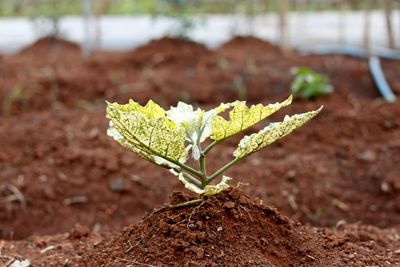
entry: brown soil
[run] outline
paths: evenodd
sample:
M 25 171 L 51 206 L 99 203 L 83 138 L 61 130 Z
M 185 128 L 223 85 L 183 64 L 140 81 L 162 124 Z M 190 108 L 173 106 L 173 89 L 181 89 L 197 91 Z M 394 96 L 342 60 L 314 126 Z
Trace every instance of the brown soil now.
M 142 262 L 200 266 L 218 264 L 249 266 L 322 266 L 353 266 L 399 264 L 400 186 L 400 109 L 398 103 L 387 104 L 380 100 L 369 73 L 366 61 L 340 56 L 300 56 L 295 52 L 285 54 L 271 44 L 252 38 L 236 38 L 216 50 L 210 50 L 196 43 L 166 39 L 157 40 L 132 52 L 120 53 L 98 52 L 90 58 L 82 59 L 78 46 L 48 37 L 27 48 L 19 55 L 0 58 L 0 186 L 0 237 L 11 241 L 0 241 L 1 255 L 31 259 L 38 266 L 58 266 L 67 259 L 77 265 L 83 260 L 96 267 L 95 258 L 104 263 L 129 264 L 123 260 Z M 184 188 L 166 171 L 143 161 L 105 136 L 104 100 L 126 102 L 130 97 L 143 103 L 151 98 L 167 106 L 183 100 L 206 107 L 240 98 L 266 103 L 282 100 L 289 94 L 288 87 L 292 79 L 289 69 L 295 66 L 308 66 L 327 75 L 335 88 L 335 93 L 310 102 L 298 100 L 271 120 L 280 120 L 283 115 L 314 109 L 324 104 L 324 111 L 306 126 L 282 141 L 251 157 L 228 172 L 235 182 L 249 183 L 240 190 L 283 213 L 251 202 L 244 204 L 237 200 L 238 191 L 227 193 L 207 201 L 194 211 L 193 220 L 208 225 L 203 230 L 186 228 L 188 217 L 193 211 L 193 207 L 179 210 L 167 209 L 153 214 L 138 222 L 145 214 L 166 201 L 170 192 Z M 239 139 L 223 143 L 211 157 L 210 168 L 215 169 L 229 159 Z M 397 74 L 400 69 L 399 61 L 384 61 L 383 67 L 395 92 L 400 92 Z M 135 245 L 143 237 L 151 240 L 125 253 L 130 244 Z M 212 234 L 197 242 L 197 236 L 201 231 Z M 208 224 L 202 215 L 209 213 L 212 220 Z M 43 253 L 39 251 L 51 245 L 56 248 Z M 235 204 L 233 208 L 223 207 L 228 200 Z M 76 231 L 77 238 L 62 233 Z M 118 231 L 123 226 L 129 226 L 123 232 Z M 210 244 L 216 247 L 210 255 Z M 102 237 L 96 233 L 111 233 Z M 224 230 L 214 232 L 220 225 Z M 0 258 L 4 262 L 13 258 Z M 225 254 L 218 258 L 222 249 Z M 168 219 L 175 216 L 177 221 Z
M 80 46 L 72 42 L 71 42 L 57 38 L 58 37 L 48 36 L 50 37 L 45 37 L 36 41 L 36 42 L 21 50 L 20 55 L 29 55 L 38 58 L 42 57 L 48 59 L 54 56 L 62 57 L 66 57 L 67 54 L 71 54 L 73 53 L 77 54 L 81 52 Z
M 322 266 L 327 264 L 331 266 L 340 266 L 359 263 L 370 264 L 380 264 L 383 257 L 390 263 L 400 262 L 400 255 L 388 254 L 388 250 L 396 249 L 400 241 L 386 242 L 378 239 L 386 237 L 375 234 L 376 229 L 359 227 L 355 226 L 356 230 L 350 232 L 333 230 L 329 231 L 313 228 L 305 227 L 279 214 L 277 210 L 257 204 L 238 191 L 234 190 L 206 200 L 197 206 L 192 208 L 162 210 L 153 212 L 138 224 L 126 228 L 121 232 L 108 237 L 94 247 L 94 251 L 81 259 L 91 265 L 103 265 L 122 266 L 137 261 L 148 264 L 159 264 L 185 266 Z M 180 203 L 189 199 L 179 194 L 174 196 L 171 203 Z M 357 257 L 351 257 L 352 253 L 357 253 Z M 367 247 L 368 240 L 373 247 Z
M 155 210 L 136 224 L 110 234 L 99 235 L 90 233 L 89 229 L 78 224 L 66 234 L 53 236 L 33 237 L 25 241 L 2 243 L 2 253 L 7 256 L 3 262 L 11 261 L 15 258 L 22 260 L 29 257 L 33 266 L 211 266 L 374 266 L 385 264 L 385 266 L 396 266 L 400 261 L 400 254 L 398 250 L 400 240 L 397 229 L 381 230 L 375 227 L 356 224 L 350 225 L 341 225 L 334 229 L 307 227 L 282 215 L 275 209 L 259 204 L 260 200 L 254 201 L 236 189 L 226 191 L 217 196 L 206 199 L 196 206 L 180 208 L 169 208 L 165 206 Z M 191 197 L 177 193 L 172 196 L 171 203 L 177 204 L 191 199 Z

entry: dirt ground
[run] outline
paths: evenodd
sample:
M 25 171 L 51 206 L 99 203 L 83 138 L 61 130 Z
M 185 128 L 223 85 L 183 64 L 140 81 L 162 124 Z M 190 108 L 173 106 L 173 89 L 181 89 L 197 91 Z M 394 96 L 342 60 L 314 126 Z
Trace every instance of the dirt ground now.
M 389 104 L 380 99 L 368 70 L 368 61 L 341 56 L 303 56 L 294 51 L 284 54 L 276 47 L 259 39 L 238 37 L 213 51 L 195 43 L 163 38 L 132 51 L 116 53 L 98 52 L 89 58 L 82 58 L 79 46 L 65 41 L 49 38 L 42 39 L 17 55 L 0 55 L 0 264 L 10 264 L 16 260 L 27 259 L 35 266 L 170 266 L 264 266 L 400 266 L 400 107 L 398 102 Z M 293 104 L 274 115 L 269 121 L 281 120 L 284 115 L 307 111 L 324 105 L 323 111 L 311 122 L 283 140 L 242 162 L 227 172 L 240 187 L 205 201 L 201 206 L 181 209 L 160 209 L 173 191 L 184 191 L 183 186 L 167 171 L 142 160 L 106 136 L 105 100 L 125 102 L 130 98 L 145 104 L 150 98 L 166 107 L 182 100 L 207 109 L 222 102 L 244 99 L 251 103 L 270 103 L 283 100 L 289 95 L 289 86 L 293 78 L 290 69 L 296 66 L 308 66 L 328 76 L 335 89 L 334 93 L 310 102 L 296 99 Z M 225 142 L 211 154 L 210 168 L 215 169 L 230 159 L 239 139 Z M 383 68 L 394 91 L 400 94 L 400 61 L 383 61 Z M 182 194 L 173 194 L 171 202 L 190 197 Z M 252 131 L 261 129 L 266 123 L 260 123 Z

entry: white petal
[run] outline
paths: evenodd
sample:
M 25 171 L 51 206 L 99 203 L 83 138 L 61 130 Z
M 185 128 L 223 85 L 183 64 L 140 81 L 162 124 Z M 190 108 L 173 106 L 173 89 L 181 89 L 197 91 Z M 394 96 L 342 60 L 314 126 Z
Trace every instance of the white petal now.
M 180 124 L 184 122 L 189 122 L 196 119 L 198 115 L 197 116 L 196 111 L 193 111 L 193 106 L 190 105 L 182 102 L 178 102 L 177 107 L 171 107 L 169 111 L 167 111 L 167 117 L 171 120 L 178 124 Z
M 197 145 L 193 145 L 192 150 L 192 155 L 195 160 L 198 160 L 200 157 L 200 150 L 198 146 Z

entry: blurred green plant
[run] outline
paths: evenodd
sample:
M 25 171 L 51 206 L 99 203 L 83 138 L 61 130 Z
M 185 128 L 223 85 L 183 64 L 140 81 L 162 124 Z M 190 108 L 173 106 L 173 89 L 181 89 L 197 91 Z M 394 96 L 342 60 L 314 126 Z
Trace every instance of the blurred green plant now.
M 76 6 L 81 2 L 78 0 L 65 1 L 53 0 L 25 0 L 27 9 L 28 15 L 33 24 L 36 31 L 43 32 L 49 35 L 57 37 L 61 35 L 60 28 L 60 19 L 66 15 L 75 13 L 80 12 L 80 6 Z
M 316 98 L 327 94 L 333 92 L 333 86 L 329 83 L 329 79 L 324 75 L 317 73 L 311 69 L 306 67 L 295 67 L 297 68 L 292 68 L 291 72 L 295 77 L 291 85 L 291 90 L 293 95 L 298 96 L 302 98 L 307 100 L 311 100 Z
M 259 0 L 255 1 L 223 0 L 204 0 L 198 1 L 170 0 L 170 2 L 178 2 L 191 7 L 191 14 L 220 14 L 243 13 L 254 8 L 255 2 L 257 11 L 262 10 L 262 11 L 277 12 L 279 7 L 278 0 L 272 1 L 263 1 Z M 126 0 L 112 0 L 110 7 L 104 14 L 110 15 L 155 14 L 162 3 L 166 0 L 142 0 L 138 1 Z M 0 16 L 23 16 L 30 17 L 32 13 L 31 9 L 32 7 L 30 3 L 34 2 L 36 6 L 40 6 L 41 9 L 53 9 L 51 1 L 33 0 L 0 0 Z M 337 9 L 337 1 L 308 1 L 305 9 L 310 11 L 321 10 L 332 10 Z M 69 5 L 68 10 L 61 15 L 82 15 L 81 0 L 55 0 L 59 5 Z M 353 0 L 345 7 L 354 10 L 362 10 L 365 0 Z M 289 10 L 296 10 L 296 1 L 290 1 Z M 378 0 L 371 8 L 380 10 L 381 6 Z M 101 3 L 109 0 L 93 0 L 93 4 Z
M 240 75 L 235 75 L 235 76 L 233 80 L 233 89 L 236 93 L 239 99 L 246 99 L 248 94 L 248 90 L 244 77 Z
M 38 91 L 35 87 L 36 86 L 32 86 L 28 88 L 24 87 L 20 84 L 16 84 L 6 93 L 3 100 L 1 104 L 1 110 L 3 114 L 7 115 L 12 114 L 15 108 L 22 107 L 30 101 Z
M 189 33 L 195 26 L 196 24 L 195 18 L 193 16 L 193 9 L 195 8 L 184 0 L 162 0 L 160 5 L 154 17 L 160 16 L 164 16 L 172 18 L 177 21 L 177 26 L 173 29 L 171 33 L 174 38 L 185 40 L 191 40 Z
M 20 100 L 22 98 L 23 88 L 23 87 L 18 84 L 17 84 L 8 92 L 3 100 L 2 104 L 2 108 L 3 114 L 9 114 L 11 110 L 13 103 Z

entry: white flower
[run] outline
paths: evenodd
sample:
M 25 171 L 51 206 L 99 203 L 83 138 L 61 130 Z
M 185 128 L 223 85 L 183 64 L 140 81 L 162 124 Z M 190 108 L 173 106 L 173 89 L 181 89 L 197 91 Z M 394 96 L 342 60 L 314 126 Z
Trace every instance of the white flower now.
M 192 155 L 195 160 L 198 160 L 200 157 L 200 143 L 206 140 L 212 133 L 212 121 L 219 111 L 224 109 L 223 108 L 213 109 L 206 112 L 199 108 L 196 110 L 193 109 L 193 106 L 182 102 L 178 102 L 177 106 L 172 108 L 167 112 L 167 116 L 169 119 L 177 124 L 180 124 L 184 126 L 186 131 L 186 138 L 189 143 L 192 144 Z

